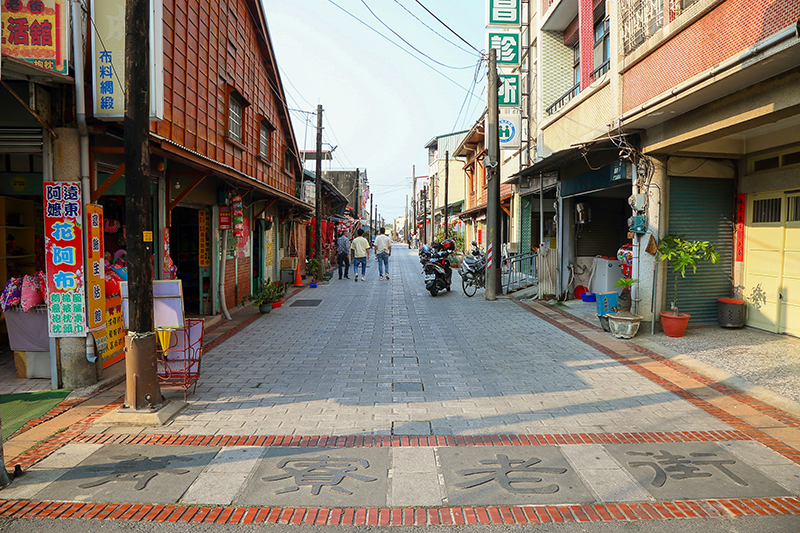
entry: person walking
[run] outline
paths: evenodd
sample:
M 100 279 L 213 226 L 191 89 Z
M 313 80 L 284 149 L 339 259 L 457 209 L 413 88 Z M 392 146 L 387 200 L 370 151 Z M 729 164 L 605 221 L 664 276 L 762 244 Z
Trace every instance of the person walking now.
M 385 234 L 385 228 L 381 227 L 375 241 L 375 252 L 379 270 L 380 280 L 384 280 L 384 269 L 385 271 L 385 279 L 389 279 L 388 259 L 391 254 L 391 238 Z
M 366 264 L 369 257 L 369 251 L 370 245 L 366 238 L 363 237 L 364 231 L 363 229 L 357 229 L 357 237 L 351 242 L 350 247 L 353 251 L 354 255 L 354 262 L 353 262 L 355 278 L 355 282 L 357 282 L 359 277 L 358 274 L 358 266 L 361 265 L 362 280 L 365 280 L 365 274 Z
M 349 270 L 350 262 L 349 258 L 350 252 L 350 241 L 347 235 L 343 232 L 342 232 L 336 242 L 337 246 L 338 272 L 339 280 L 343 278 L 342 271 L 344 265 L 344 278 L 349 280 Z

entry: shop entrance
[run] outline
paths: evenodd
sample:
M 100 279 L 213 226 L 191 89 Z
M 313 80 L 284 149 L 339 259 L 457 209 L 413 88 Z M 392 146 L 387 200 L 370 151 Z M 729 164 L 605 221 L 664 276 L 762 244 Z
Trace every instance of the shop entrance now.
M 200 243 L 199 210 L 185 207 L 177 207 L 172 210 L 170 233 L 170 254 L 177 269 L 177 278 L 182 281 L 185 311 L 186 315 L 200 315 L 202 308 L 202 280 L 200 262 Z

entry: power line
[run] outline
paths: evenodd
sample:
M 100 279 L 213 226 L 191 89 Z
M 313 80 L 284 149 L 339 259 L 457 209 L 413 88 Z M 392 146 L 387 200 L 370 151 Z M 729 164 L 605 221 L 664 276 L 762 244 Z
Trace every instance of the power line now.
M 406 7 L 398 0 L 394 0 L 398 5 L 418 21 L 424 26 L 441 38 L 456 47 L 465 52 L 472 54 L 472 52 L 449 39 L 443 35 L 438 32 L 422 20 L 415 14 Z
M 470 92 L 470 90 L 466 88 L 451 78 L 409 51 L 390 39 L 355 15 L 332 0 L 327 0 L 332 4 L 380 36 L 430 69 L 465 91 Z
M 467 41 L 451 28 L 432 12 L 423 4 L 419 0 L 415 0 L 417 4 L 418 4 L 433 17 L 452 33 L 465 43 L 471 48 L 477 52 L 478 54 L 483 55 L 481 51 L 480 51 Z
M 465 97 L 455 121 L 452 131 L 456 132 L 457 125 L 465 106 L 466 106 L 468 101 L 472 98 L 472 94 L 470 90 Z M 473 89 L 477 83 L 480 71 L 481 71 L 480 67 L 482 63 L 482 59 L 476 66 L 475 72 L 473 78 L 471 89 Z
M 434 59 L 414 46 L 383 21 L 368 5 L 365 0 L 361 0 L 362 3 L 373 16 L 385 27 L 403 42 L 414 50 L 428 59 L 441 66 L 455 70 L 463 70 L 471 67 L 455 67 L 445 64 Z

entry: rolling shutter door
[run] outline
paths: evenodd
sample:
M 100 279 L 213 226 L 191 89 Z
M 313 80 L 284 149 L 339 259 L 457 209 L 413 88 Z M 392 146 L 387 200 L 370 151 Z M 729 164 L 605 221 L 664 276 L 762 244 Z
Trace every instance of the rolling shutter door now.
M 678 306 L 680 311 L 691 314 L 690 324 L 716 323 L 717 319 L 717 299 L 731 297 L 732 284 L 734 209 L 734 181 L 729 179 L 688 178 L 670 177 L 669 222 L 669 233 L 677 235 L 684 234 L 686 239 L 711 241 L 720 255 L 719 263 L 700 262 L 695 273 L 688 269 L 685 277 L 678 280 Z M 667 310 L 674 299 L 674 275 L 669 267 L 667 281 Z

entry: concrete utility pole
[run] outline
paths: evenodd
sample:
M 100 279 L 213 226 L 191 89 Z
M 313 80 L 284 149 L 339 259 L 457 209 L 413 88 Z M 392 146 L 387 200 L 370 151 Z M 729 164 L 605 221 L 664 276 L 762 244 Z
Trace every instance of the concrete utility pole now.
M 448 217 L 448 204 L 449 172 L 449 151 L 445 151 L 445 174 L 444 197 L 444 238 L 445 240 L 449 238 Z
M 149 134 L 150 95 L 149 90 L 149 33 L 150 17 L 148 0 L 126 0 L 125 79 L 124 156 L 126 173 L 125 202 L 127 230 L 129 312 L 129 330 L 125 339 L 126 351 L 126 387 L 125 406 L 138 410 L 149 410 L 160 407 L 163 401 L 157 378 L 157 339 L 154 331 L 152 270 L 153 242 L 150 171 Z
M 370 239 L 373 234 L 374 234 L 372 229 L 373 227 L 373 195 L 371 192 L 370 197 L 370 201 L 369 222 L 369 233 Z
M 322 250 L 321 222 L 322 214 L 322 141 L 323 119 L 323 109 L 320 103 L 317 108 L 317 127 L 316 150 L 316 167 L 315 171 L 316 175 L 315 200 L 315 254 L 316 258 L 319 262 L 319 270 L 316 274 L 317 278 L 322 279 L 324 263 L 324 256 Z
M 498 294 L 502 294 L 500 235 L 500 189 L 499 134 L 498 130 L 499 124 L 498 78 L 496 62 L 496 49 L 490 49 L 489 54 L 488 85 L 488 118 L 486 131 L 487 153 L 485 164 L 488 172 L 487 209 L 487 223 L 488 261 L 486 279 L 485 300 L 496 300 Z
M 436 233 L 435 228 L 435 202 L 436 192 L 435 190 L 436 176 L 430 176 L 430 184 L 429 191 L 430 189 L 431 207 L 431 233 L 430 238 L 432 244 L 435 240 Z
M 355 218 L 358 219 L 360 211 L 361 194 L 360 183 L 360 173 L 358 168 L 356 168 L 355 173 L 355 185 L 354 185 L 356 193 L 355 204 Z
M 403 236 L 406 242 L 408 242 L 408 195 L 406 195 L 405 211 L 404 216 L 404 231 Z
M 427 211 L 428 203 L 427 204 L 428 196 L 428 190 L 427 186 L 423 186 L 422 193 L 423 215 L 422 240 L 423 244 L 427 244 L 427 225 L 428 215 Z
M 413 219 L 412 220 L 411 229 L 412 233 L 416 233 L 417 229 L 417 205 L 416 188 L 415 165 L 412 165 L 412 215 Z M 412 237 L 412 246 L 413 244 L 413 235 Z

